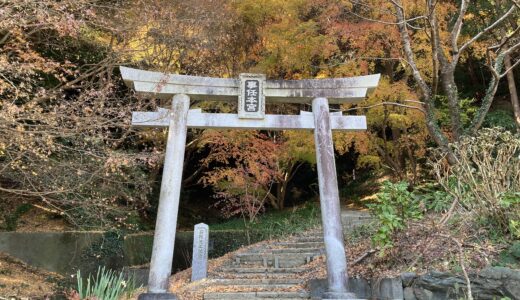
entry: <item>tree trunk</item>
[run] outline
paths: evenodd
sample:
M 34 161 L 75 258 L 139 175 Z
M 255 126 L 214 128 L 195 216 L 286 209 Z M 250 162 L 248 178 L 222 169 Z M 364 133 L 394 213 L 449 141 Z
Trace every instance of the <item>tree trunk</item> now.
M 390 60 L 388 60 L 383 63 L 384 70 L 384 74 L 382 75 L 386 75 L 389 78 L 391 83 L 394 81 L 394 74 L 393 69 L 394 71 L 395 62 Z
M 284 182 L 278 183 L 277 199 L 278 197 L 278 208 L 279 210 L 283 210 L 285 207 L 285 198 L 288 181 L 286 180 L 282 181 Z
M 454 75 L 454 69 L 451 67 L 442 67 L 441 74 L 442 86 L 448 100 L 448 106 L 450 111 L 450 115 L 451 125 L 453 137 L 455 141 L 459 141 L 461 134 L 461 129 L 462 129 L 460 117 L 460 110 L 458 92 L 457 86 L 455 82 Z
M 424 104 L 426 112 L 426 125 L 431 136 L 438 146 L 442 148 L 447 154 L 447 158 L 450 164 L 453 165 L 457 163 L 456 157 L 449 147 L 449 143 L 447 139 L 437 123 L 433 98 L 432 96 L 431 89 L 423 78 L 415 62 L 414 54 L 411 45 L 411 40 L 407 28 L 403 9 L 401 5 L 394 1 L 394 6 L 396 9 L 397 21 L 399 22 L 398 26 L 403 46 L 403 50 L 405 54 L 406 60 L 412 70 L 413 77 L 421 92 L 421 100 L 426 104 Z
M 500 78 L 496 76 L 493 76 L 489 84 L 484 97 L 482 103 L 480 107 L 476 113 L 467 131 L 467 133 L 471 135 L 475 135 L 478 130 L 481 126 L 491 106 L 498 87 L 498 85 Z M 497 58 L 494 67 L 492 67 L 499 75 L 504 65 L 504 55 L 500 54 Z
M 268 192 L 267 195 L 268 200 L 269 198 L 269 202 L 271 205 L 275 210 L 279 210 L 279 203 L 278 198 L 273 195 L 272 193 Z
M 513 70 L 512 70 L 507 73 L 508 88 L 509 86 L 510 95 L 514 113 L 516 124 L 518 129 L 520 130 L 520 104 L 517 92 L 514 75 Z M 510 55 L 506 55 L 504 59 L 506 70 L 510 69 L 512 66 Z
M 391 158 L 387 151 L 387 149 L 384 149 L 380 146 L 374 143 L 376 151 L 377 151 L 380 156 L 384 159 L 384 163 L 391 169 L 395 176 L 396 177 L 400 180 L 402 180 L 404 172 L 402 170 L 398 162 Z

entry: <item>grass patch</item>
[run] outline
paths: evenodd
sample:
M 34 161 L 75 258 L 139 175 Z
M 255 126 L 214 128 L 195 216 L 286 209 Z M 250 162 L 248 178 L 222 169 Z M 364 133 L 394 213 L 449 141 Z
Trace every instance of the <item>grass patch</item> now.
M 291 208 L 280 211 L 274 211 L 266 213 L 257 218 L 253 223 L 243 219 L 232 219 L 222 223 L 210 224 L 209 226 L 211 231 L 234 231 L 246 231 L 265 232 L 269 238 L 287 235 L 305 231 L 321 224 L 320 213 L 318 203 L 306 203 L 305 205 Z

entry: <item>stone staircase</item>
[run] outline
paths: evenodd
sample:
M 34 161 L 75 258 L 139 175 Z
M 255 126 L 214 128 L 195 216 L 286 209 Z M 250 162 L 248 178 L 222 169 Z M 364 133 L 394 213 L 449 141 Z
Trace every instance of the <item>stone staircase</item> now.
M 374 220 L 373 216 L 368 213 L 370 212 L 366 211 L 345 210 L 341 212 L 341 221 L 343 225 L 344 231 L 347 232 L 358 226 L 367 224 Z
M 213 292 L 204 294 L 204 299 L 234 300 L 239 299 L 310 299 L 310 294 L 302 287 L 305 283 L 298 276 L 306 270 L 304 266 L 318 256 L 323 254 L 323 241 L 321 236 L 313 233 L 313 235 L 297 236 L 287 241 L 283 241 L 266 244 L 250 249 L 246 252 L 237 254 L 225 265 L 208 277 L 213 278 L 212 286 L 216 285 L 230 287 L 232 291 L 228 292 Z
M 311 293 L 305 289 L 305 280 L 300 276 L 307 271 L 306 265 L 324 253 L 323 237 L 320 228 L 285 240 L 261 245 L 251 248 L 244 252 L 235 254 L 226 264 L 208 275 L 211 287 L 219 286 L 219 290 L 225 290 L 225 292 L 206 292 L 203 297 L 207 300 L 268 299 L 286 300 L 311 299 Z M 362 224 L 368 223 L 371 219 L 367 213 L 349 211 L 342 213 L 342 219 L 346 232 Z

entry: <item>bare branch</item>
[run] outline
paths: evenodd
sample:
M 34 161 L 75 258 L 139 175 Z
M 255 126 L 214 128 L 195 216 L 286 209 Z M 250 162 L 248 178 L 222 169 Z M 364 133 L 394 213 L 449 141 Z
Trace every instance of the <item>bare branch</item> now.
M 424 79 L 423 79 L 415 62 L 413 51 L 411 45 L 410 36 L 404 22 L 405 19 L 403 7 L 394 0 L 389 0 L 395 5 L 397 13 L 397 18 L 399 22 L 398 26 L 400 33 L 406 58 L 409 65 L 412 69 L 412 73 L 415 80 L 419 86 L 423 95 L 423 97 L 426 101 L 431 98 L 431 91 Z
M 465 15 L 468 8 L 468 6 L 469 0 L 462 0 L 460 9 L 458 17 L 456 22 L 450 35 L 451 42 L 454 53 L 458 53 L 458 44 L 457 42 L 460 35 L 461 29 L 463 24 L 463 20 Z
M 485 95 L 481 105 L 474 117 L 467 131 L 468 133 L 473 135 L 480 128 L 489 109 L 490 108 L 497 90 L 500 77 L 499 73 L 503 66 L 505 54 L 501 53 L 497 58 L 495 62 L 494 66 L 488 66 L 493 75 L 493 77 L 490 82 L 486 91 L 486 95 Z
M 465 266 L 464 261 L 464 257 L 463 246 L 461 242 L 455 238 L 449 235 L 443 234 L 437 234 L 440 236 L 445 238 L 450 239 L 457 245 L 459 252 L 459 263 L 463 272 L 464 277 L 466 281 L 468 295 L 467 296 L 468 300 L 473 300 L 472 292 L 471 287 L 471 283 L 467 272 Z
M 499 76 L 500 78 L 504 77 L 516 67 L 520 64 L 520 59 L 516 61 L 511 67 L 506 70 L 501 74 Z
M 520 26 L 518 26 L 512 33 L 506 36 L 499 44 L 488 47 L 488 50 L 492 50 L 496 52 L 497 52 L 505 45 L 519 32 L 520 32 Z M 498 41 L 498 38 L 497 39 Z
M 496 27 L 497 26 L 509 17 L 516 9 L 516 5 L 513 5 L 506 13 L 492 24 L 477 34 L 472 38 L 460 47 L 460 50 L 454 55 L 458 57 L 461 52 L 462 52 L 472 44 L 480 38 L 489 31 Z
M 8 39 L 11 35 L 12 34 L 11 32 L 7 32 L 0 40 L 0 45 L 3 45 Z
M 425 103 L 420 101 L 414 100 L 401 100 L 404 102 L 416 103 L 419 104 L 424 105 Z
M 403 6 L 399 4 L 399 3 L 394 0 L 390 0 L 390 2 L 392 2 L 396 7 L 404 12 L 404 10 Z
M 508 49 L 502 52 L 501 54 L 508 55 L 512 54 L 516 49 L 520 47 L 520 42 L 512 46 Z
M 426 114 L 426 112 L 423 108 L 415 106 L 407 105 L 399 103 L 393 102 L 382 102 L 380 103 L 368 106 L 357 107 L 348 109 L 346 110 L 342 110 L 342 112 L 347 112 L 365 109 L 370 109 L 375 107 L 384 106 L 396 106 L 405 108 L 409 109 L 413 109 L 418 110 L 425 114 Z
M 398 25 L 402 22 L 393 22 L 378 20 L 363 16 L 352 11 L 348 11 L 348 13 L 353 15 L 364 20 L 383 24 L 388 25 Z M 409 23 L 409 22 L 422 19 L 426 19 L 426 17 L 424 16 L 420 16 L 405 20 L 403 21 L 408 27 L 419 30 L 423 29 L 424 28 L 417 27 L 410 24 Z
M 15 90 L 19 90 L 18 89 L 15 84 L 11 81 L 4 75 L 0 72 L 0 76 L 6 80 L 6 82 L 10 84 Z
M 355 260 L 349 265 L 353 266 L 356 265 L 366 259 L 367 257 L 380 250 L 381 249 L 377 248 L 375 249 L 371 249 L 366 252 Z

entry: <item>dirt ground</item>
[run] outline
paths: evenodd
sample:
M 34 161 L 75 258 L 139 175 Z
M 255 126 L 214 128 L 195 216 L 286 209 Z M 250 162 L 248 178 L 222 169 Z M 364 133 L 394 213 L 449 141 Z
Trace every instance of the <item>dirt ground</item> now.
M 16 231 L 21 232 L 62 232 L 64 231 L 73 230 L 73 227 L 67 223 L 64 219 L 58 216 L 48 213 L 44 212 L 34 207 L 24 214 L 18 219 Z
M 43 271 L 27 265 L 20 261 L 0 252 L 0 299 L 13 297 L 35 299 L 44 299 L 55 294 L 58 288 L 57 283 L 63 279 L 60 275 Z

